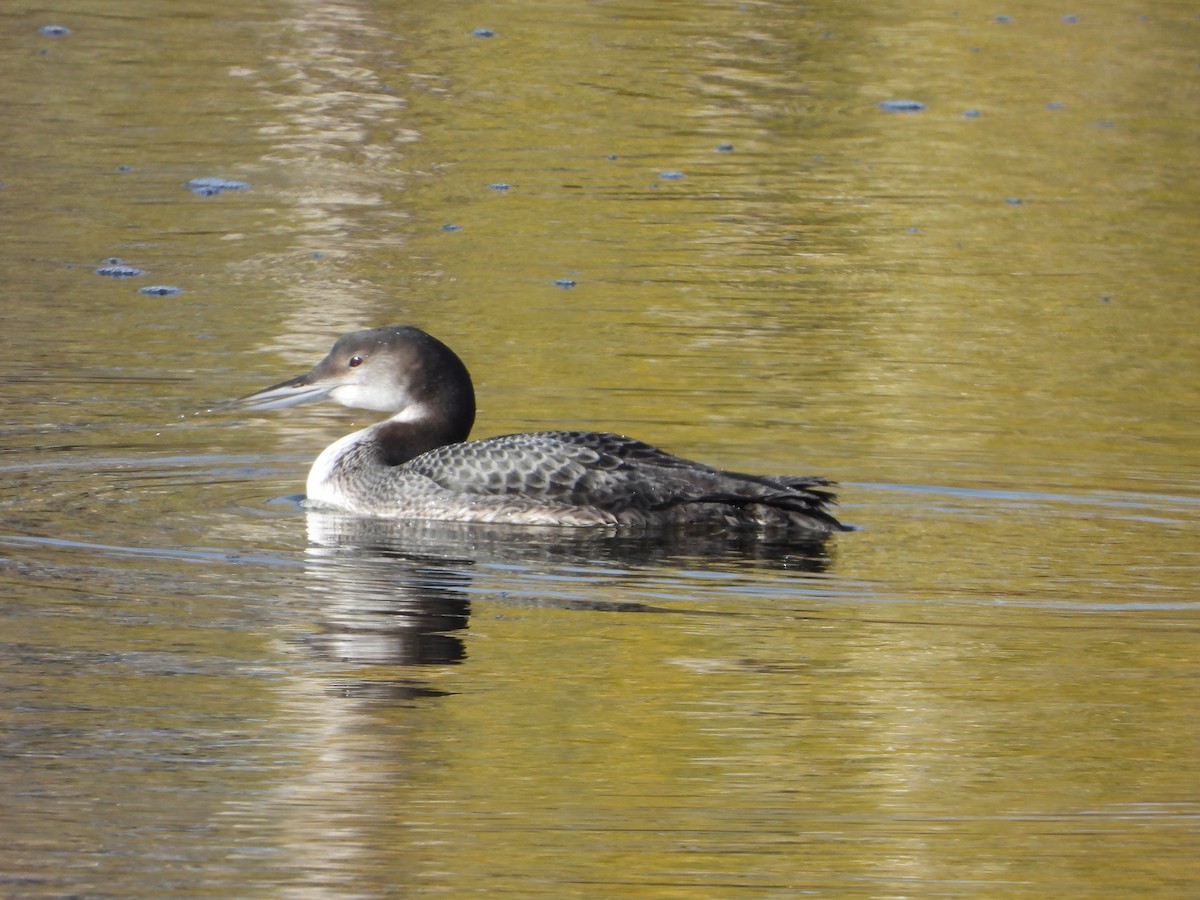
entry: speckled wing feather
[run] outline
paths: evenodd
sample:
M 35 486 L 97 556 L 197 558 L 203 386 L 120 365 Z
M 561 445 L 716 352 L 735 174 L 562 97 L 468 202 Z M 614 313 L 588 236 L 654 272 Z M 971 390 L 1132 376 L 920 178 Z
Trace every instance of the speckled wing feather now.
M 468 493 L 533 497 L 558 502 L 611 508 L 613 504 L 621 505 L 619 497 L 637 490 L 639 486 L 628 481 L 640 470 L 637 464 L 612 451 L 619 448 L 621 439 L 615 435 L 595 435 L 572 432 L 539 432 L 509 435 L 445 446 L 425 453 L 402 466 L 405 471 L 425 476 L 448 490 Z M 658 452 L 648 445 L 630 442 L 646 451 Z
M 541 432 L 511 435 L 446 446 L 424 454 L 399 467 L 409 473 L 422 475 L 449 491 L 544 500 L 553 503 L 603 510 L 630 522 L 664 516 L 681 521 L 721 517 L 725 519 L 777 519 L 787 525 L 794 516 L 811 517 L 823 523 L 833 520 L 822 508 L 833 496 L 820 488 L 825 480 L 792 476 L 771 478 L 726 472 L 665 453 L 651 445 L 615 434 L 586 432 Z

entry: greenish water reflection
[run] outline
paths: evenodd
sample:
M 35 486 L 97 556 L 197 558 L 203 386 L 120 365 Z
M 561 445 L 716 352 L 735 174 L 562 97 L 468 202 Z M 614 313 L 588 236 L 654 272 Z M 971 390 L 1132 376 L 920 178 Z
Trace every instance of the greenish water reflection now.
M 1197 423 L 1195 69 L 1198 21 L 1188 11 L 1093 4 L 1073 22 L 1028 3 L 1002 23 L 988 6 L 678 3 L 362 4 L 85 3 L 0 14 L 3 377 L 4 439 L 0 540 L 4 842 L 0 890 L 23 896 L 515 895 L 520 896 L 1188 896 L 1196 890 Z M 333 409 L 259 418 L 195 412 L 312 364 L 342 330 L 401 321 L 418 323 L 456 347 L 478 378 L 481 434 L 542 427 L 614 427 L 696 458 L 747 471 L 825 472 L 843 482 L 844 517 L 862 526 L 814 561 L 762 546 L 652 545 L 475 535 L 325 534 L 287 502 L 318 449 L 365 418 Z M 199 198 L 183 185 L 202 175 L 243 179 L 251 190 Z M 147 270 L 142 280 L 103 279 L 93 269 L 112 256 Z M 883 113 L 879 101 L 922 100 L 922 113 Z M 184 287 L 176 298 L 138 295 L 148 283 Z M 39 35 L 52 18 L 71 34 Z

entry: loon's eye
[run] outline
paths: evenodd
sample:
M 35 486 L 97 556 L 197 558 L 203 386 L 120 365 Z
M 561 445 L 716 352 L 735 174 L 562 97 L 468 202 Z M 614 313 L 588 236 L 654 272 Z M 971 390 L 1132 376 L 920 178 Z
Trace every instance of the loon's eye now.
M 361 365 L 364 361 L 363 357 L 357 355 L 350 358 L 348 362 L 348 366 L 352 368 Z

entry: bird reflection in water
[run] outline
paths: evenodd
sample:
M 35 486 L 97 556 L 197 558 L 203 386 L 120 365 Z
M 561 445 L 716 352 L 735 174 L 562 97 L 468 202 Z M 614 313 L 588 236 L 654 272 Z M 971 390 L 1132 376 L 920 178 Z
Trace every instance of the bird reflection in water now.
M 304 640 L 307 647 L 321 657 L 361 665 L 419 666 L 459 664 L 467 655 L 462 635 L 469 622 L 472 595 L 491 594 L 498 573 L 532 571 L 540 576 L 550 571 L 580 586 L 610 581 L 622 586 L 662 568 L 787 569 L 807 573 L 823 572 L 831 561 L 822 543 L 799 548 L 794 541 L 775 544 L 756 534 L 620 536 L 571 529 L 435 522 L 411 522 L 308 510 L 308 586 L 316 595 L 324 618 L 322 631 Z M 639 602 L 608 602 L 546 591 L 540 594 L 503 595 L 503 601 L 511 605 L 627 612 L 663 612 L 663 608 Z M 384 686 L 363 683 L 346 690 L 377 692 Z M 386 690 L 408 690 L 394 685 Z

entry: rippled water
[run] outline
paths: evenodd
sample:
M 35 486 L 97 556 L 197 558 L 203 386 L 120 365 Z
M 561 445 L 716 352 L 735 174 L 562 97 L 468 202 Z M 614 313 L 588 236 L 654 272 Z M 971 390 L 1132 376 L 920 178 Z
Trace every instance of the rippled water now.
M 1199 21 L 1188 10 L 1103 4 L 1072 10 L 706 3 L 529 4 L 171 3 L 169 11 L 107 1 L 0 13 L 2 316 L 0 497 L 1 893 L 14 896 L 838 896 L 1184 897 L 1196 893 L 1200 513 L 1197 171 L 1193 134 Z M 309 368 L 343 330 L 406 321 L 421 325 L 459 350 L 478 381 L 481 435 L 547 427 L 617 428 L 694 458 L 745 471 L 821 472 L 841 481 L 841 515 L 859 528 L 816 552 L 756 539 L 665 539 L 373 522 L 300 510 L 306 467 L 324 445 L 370 417 L 321 407 L 253 415 L 214 411 L 216 404 Z M 246 185 L 216 193 L 187 188 L 202 177 Z M 919 100 L 922 110 L 887 112 L 887 100 Z M 120 264 L 142 276 L 97 275 Z

